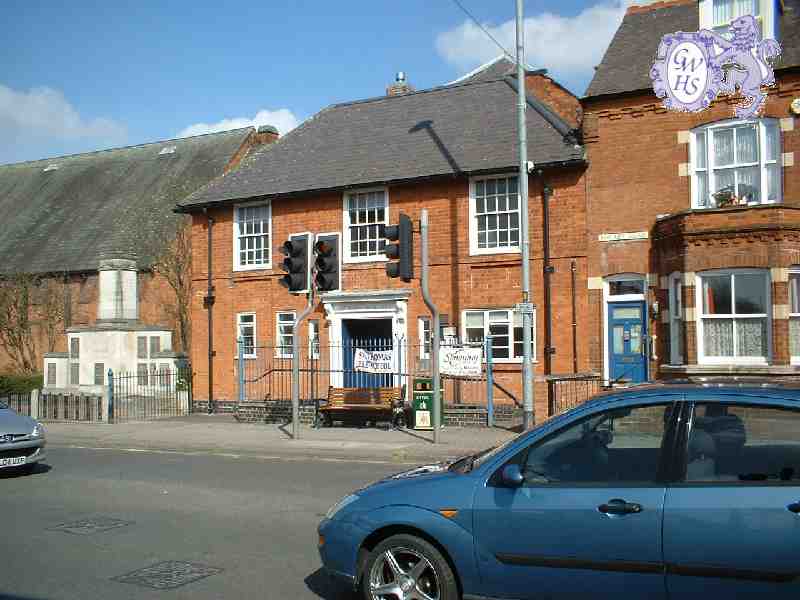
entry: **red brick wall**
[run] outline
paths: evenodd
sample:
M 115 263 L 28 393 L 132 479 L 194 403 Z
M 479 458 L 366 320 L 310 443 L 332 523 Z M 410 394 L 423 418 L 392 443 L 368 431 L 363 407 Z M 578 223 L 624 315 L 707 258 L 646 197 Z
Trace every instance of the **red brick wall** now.
M 282 310 L 300 310 L 306 301 L 291 295 L 277 283 L 280 276 L 278 247 L 292 232 L 340 232 L 342 228 L 343 195 L 339 192 L 272 201 L 272 270 L 233 273 L 232 210 L 230 206 L 209 211 L 215 222 L 213 229 L 213 273 L 216 298 L 214 309 L 214 392 L 216 400 L 235 397 L 235 317 L 238 312 L 256 311 L 259 340 L 275 340 L 275 312 Z M 429 210 L 430 233 L 431 291 L 440 310 L 460 326 L 461 311 L 468 308 L 509 307 L 521 300 L 519 254 L 469 257 L 468 179 L 389 187 L 389 222 L 395 222 L 401 210 L 417 222 L 422 208 Z M 553 361 L 553 372 L 572 372 L 571 264 L 574 259 L 577 270 L 577 308 L 578 336 L 582 336 L 588 320 L 585 279 L 586 275 L 585 200 L 585 180 L 582 170 L 564 170 L 545 174 L 554 191 L 551 200 L 551 255 L 556 270 L 553 276 L 554 346 L 558 349 Z M 196 372 L 195 393 L 198 399 L 207 398 L 207 311 L 202 307 L 207 283 L 207 217 L 195 214 L 192 226 L 194 266 L 193 335 L 192 361 Z M 417 340 L 417 317 L 428 315 L 416 281 L 408 284 L 386 277 L 383 263 L 344 264 L 343 290 L 413 289 L 408 306 L 408 336 Z M 544 345 L 544 318 L 542 284 L 542 220 L 540 179 L 530 178 L 531 267 L 533 300 L 537 305 L 537 353 L 541 359 Z M 498 365 L 498 376 L 518 394 L 520 381 L 518 365 Z M 320 319 L 323 343 L 328 339 L 323 307 L 318 306 L 312 318 Z M 578 344 L 578 368 L 586 369 L 588 356 L 582 343 Z M 415 239 L 415 276 L 419 276 L 419 240 Z M 542 375 L 544 366 L 540 360 L 536 372 Z
M 800 205 L 800 166 L 783 168 L 783 202 L 788 208 L 784 210 L 757 208 L 698 212 L 684 216 L 674 215 L 691 209 L 690 177 L 679 175 L 679 164 L 689 162 L 689 143 L 679 143 L 678 132 L 716 121 L 733 118 L 734 100 L 725 99 L 715 102 L 709 110 L 691 114 L 666 111 L 651 93 L 584 100 L 584 132 L 589 160 L 587 202 L 587 231 L 588 277 L 600 278 L 619 273 L 649 273 L 662 276 L 674 271 L 684 272 L 726 267 L 782 267 L 798 263 L 800 247 L 792 231 L 800 226 L 799 213 L 792 208 Z M 779 86 L 770 89 L 764 115 L 776 118 L 790 117 L 789 105 L 800 89 L 800 78 L 797 74 L 779 73 Z M 602 368 L 602 292 L 593 288 L 589 293 L 590 319 L 588 334 L 591 367 Z M 649 240 L 610 243 L 598 241 L 599 234 L 648 231 Z M 794 153 L 800 160 L 800 133 L 795 129 L 781 132 L 783 153 Z M 785 323 L 774 322 L 776 363 L 784 362 Z M 694 324 L 687 323 L 685 335 L 690 361 L 697 358 Z M 648 295 L 648 301 L 658 299 L 662 308 L 666 309 L 666 291 L 660 291 L 656 282 Z M 650 328 L 664 342 L 668 328 L 651 319 Z M 658 364 L 652 363 L 650 373 L 657 373 Z M 672 215 L 657 226 L 657 219 Z
M 582 109 L 579 99 L 548 76 L 543 74 L 528 74 L 526 78 L 526 89 L 546 104 L 553 110 L 573 128 L 578 126 L 581 120 Z

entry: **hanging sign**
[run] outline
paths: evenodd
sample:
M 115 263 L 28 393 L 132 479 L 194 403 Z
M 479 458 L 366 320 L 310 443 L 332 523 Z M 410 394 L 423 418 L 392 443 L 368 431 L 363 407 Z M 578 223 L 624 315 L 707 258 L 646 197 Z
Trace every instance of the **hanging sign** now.
M 447 375 L 465 377 L 480 377 L 482 374 L 482 347 L 441 346 L 439 352 L 439 362 L 440 372 Z
M 376 351 L 370 351 L 359 348 L 356 348 L 354 356 L 354 370 L 371 373 L 394 373 L 394 350 Z

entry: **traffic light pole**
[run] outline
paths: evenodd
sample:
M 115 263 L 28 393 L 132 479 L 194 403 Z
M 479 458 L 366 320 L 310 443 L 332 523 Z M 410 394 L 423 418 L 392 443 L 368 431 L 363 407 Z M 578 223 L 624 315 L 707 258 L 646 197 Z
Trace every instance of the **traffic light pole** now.
M 314 304 L 314 287 L 312 284 L 307 296 L 308 300 L 307 306 L 300 314 L 293 325 L 292 356 L 292 439 L 297 441 L 300 437 L 299 417 L 300 415 L 299 407 L 300 395 L 300 336 L 301 326 L 305 319 L 310 315 L 313 310 Z
M 428 210 L 422 208 L 420 226 L 421 250 L 421 289 L 424 301 L 431 313 L 432 321 L 432 339 L 431 358 L 433 406 L 433 427 L 434 443 L 439 443 L 442 413 L 441 390 L 439 364 L 440 334 L 440 317 L 438 309 L 434 303 L 430 294 L 429 287 L 428 225 Z
M 519 184 L 521 220 L 522 282 L 523 356 L 522 372 L 523 384 L 523 426 L 525 430 L 532 429 L 534 422 L 534 395 L 531 345 L 532 337 L 532 311 L 530 289 L 530 247 L 529 230 L 527 137 L 525 112 L 527 101 L 525 80 L 523 0 L 516 0 L 516 48 L 518 104 L 517 108 L 519 156 Z

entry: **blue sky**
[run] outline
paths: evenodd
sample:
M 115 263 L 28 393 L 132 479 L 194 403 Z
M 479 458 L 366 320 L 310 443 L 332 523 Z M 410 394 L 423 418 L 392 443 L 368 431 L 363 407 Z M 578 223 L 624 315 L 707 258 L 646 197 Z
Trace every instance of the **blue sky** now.
M 319 0 L 268 0 L 234 3 L 205 0 L 115 2 L 79 0 L 3 0 L 5 29 L 0 44 L 0 164 L 146 142 L 249 124 L 274 123 L 283 133 L 331 103 L 382 95 L 398 70 L 407 71 L 409 82 L 419 89 L 449 82 L 501 52 L 450 0 L 347 0 L 337 3 Z M 624 12 L 623 0 L 526 0 L 527 63 L 544 68 L 578 94 L 583 92 Z M 511 52 L 514 48 L 514 0 L 460 0 Z

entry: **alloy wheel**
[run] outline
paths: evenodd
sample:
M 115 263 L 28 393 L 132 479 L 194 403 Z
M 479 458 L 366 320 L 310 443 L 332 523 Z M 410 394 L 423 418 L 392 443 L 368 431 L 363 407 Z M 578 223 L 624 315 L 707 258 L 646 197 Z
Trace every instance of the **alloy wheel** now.
M 375 561 L 370 571 L 369 578 L 369 584 L 370 594 L 373 600 L 440 600 L 440 588 L 437 574 L 431 562 L 419 552 L 408 548 L 398 547 L 386 549 Z

